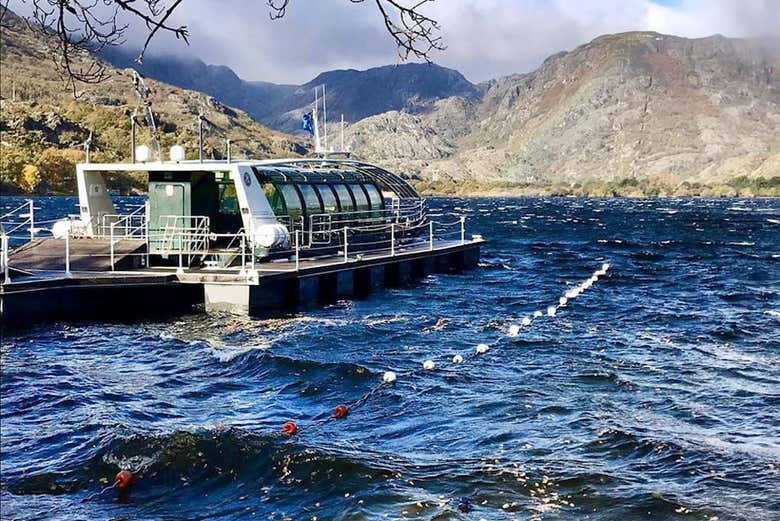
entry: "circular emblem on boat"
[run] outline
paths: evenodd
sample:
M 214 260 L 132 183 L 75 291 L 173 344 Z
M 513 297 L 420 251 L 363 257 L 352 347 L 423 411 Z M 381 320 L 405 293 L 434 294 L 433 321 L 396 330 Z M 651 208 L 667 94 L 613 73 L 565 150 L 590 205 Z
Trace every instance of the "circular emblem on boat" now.
M 251 185 L 252 182 L 250 173 L 249 172 L 245 172 L 243 176 L 244 182 L 247 187 Z

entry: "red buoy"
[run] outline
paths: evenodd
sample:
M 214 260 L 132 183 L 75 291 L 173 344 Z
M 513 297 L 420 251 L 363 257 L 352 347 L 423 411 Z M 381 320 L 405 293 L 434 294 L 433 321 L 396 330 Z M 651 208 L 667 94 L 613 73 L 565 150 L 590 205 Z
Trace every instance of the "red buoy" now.
M 126 470 L 121 470 L 115 477 L 114 486 L 121 491 L 129 490 L 132 485 L 134 480 L 134 476 L 130 471 Z
M 227 430 L 225 426 L 221 424 L 216 424 L 215 429 L 215 431 L 220 432 L 226 431 Z
M 343 419 L 347 417 L 349 413 L 348 407 L 343 404 L 339 404 L 341 405 L 336 406 L 334 410 L 334 417 L 338 419 Z
M 297 433 L 298 429 L 296 424 L 292 421 L 288 421 L 282 425 L 281 431 L 283 435 L 289 436 L 293 436 Z

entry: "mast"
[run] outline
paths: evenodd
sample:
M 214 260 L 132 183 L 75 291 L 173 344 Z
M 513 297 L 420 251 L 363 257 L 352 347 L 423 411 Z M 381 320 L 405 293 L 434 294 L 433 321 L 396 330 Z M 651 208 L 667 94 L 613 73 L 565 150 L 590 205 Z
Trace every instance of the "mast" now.
M 318 94 L 318 89 L 319 88 L 315 87 L 315 104 L 313 112 L 314 135 L 315 139 L 315 153 L 321 153 L 322 149 L 320 139 L 318 121 L 318 107 L 319 103 Z
M 161 161 L 161 156 L 159 138 L 152 109 L 151 94 L 151 89 L 146 86 L 144 82 L 143 77 L 133 70 L 133 83 L 136 93 L 144 108 L 146 121 L 150 131 L 153 148 L 154 160 Z
M 325 88 L 325 84 L 323 84 L 322 87 L 323 112 L 324 136 L 324 143 L 326 151 L 329 150 L 328 147 L 327 118 L 326 99 Z

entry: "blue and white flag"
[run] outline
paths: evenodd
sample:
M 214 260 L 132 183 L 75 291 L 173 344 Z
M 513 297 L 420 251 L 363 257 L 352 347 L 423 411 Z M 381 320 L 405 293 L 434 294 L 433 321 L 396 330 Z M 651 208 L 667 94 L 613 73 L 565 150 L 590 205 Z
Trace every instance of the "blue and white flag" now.
M 314 124 L 313 115 L 310 111 L 309 113 L 304 113 L 302 117 L 302 129 L 308 132 L 312 135 L 314 135 Z

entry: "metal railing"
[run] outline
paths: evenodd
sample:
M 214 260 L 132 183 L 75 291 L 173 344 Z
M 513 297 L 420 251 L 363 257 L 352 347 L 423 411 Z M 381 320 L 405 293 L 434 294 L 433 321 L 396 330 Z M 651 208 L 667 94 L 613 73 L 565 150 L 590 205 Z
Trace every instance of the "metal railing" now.
M 386 209 L 378 219 L 359 215 L 373 212 L 345 212 L 334 216 L 328 222 L 329 229 L 322 227 L 314 231 L 305 229 L 303 219 L 290 219 L 292 244 L 285 250 L 274 250 L 273 255 L 281 264 L 271 260 L 258 265 L 252 234 L 241 228 L 236 233 L 218 234 L 210 232 L 210 219 L 205 216 L 161 216 L 158 227 L 151 229 L 146 218 L 148 207 L 144 207 L 126 215 L 102 216 L 108 228 L 108 251 L 102 254 L 92 251 L 92 257 L 110 257 L 110 270 L 116 270 L 116 245 L 126 239 L 145 242 L 146 251 L 122 252 L 122 258 L 144 256 L 140 264 L 150 268 L 150 255 L 173 256 L 178 258 L 178 272 L 193 265 L 238 271 L 248 276 L 262 272 L 298 271 L 306 259 L 316 259 L 319 264 L 343 264 L 376 256 L 389 255 L 393 257 L 403 254 L 435 249 L 439 240 L 439 246 L 466 243 L 465 216 L 447 222 L 412 218 L 422 214 L 408 213 L 397 207 Z M 3 231 L 0 235 L 0 269 L 4 283 L 10 282 L 11 255 L 10 234 Z M 67 277 L 71 274 L 71 240 L 81 236 L 75 227 L 65 237 L 64 270 Z M 29 209 L 29 214 L 35 209 L 27 202 L 3 217 Z M 312 240 L 313 233 L 321 235 L 322 243 Z M 29 217 L 26 224 L 35 225 L 34 217 Z M 20 230 L 17 222 L 12 230 Z
M 146 231 L 147 211 L 147 205 L 141 205 L 129 214 L 105 214 L 101 216 L 100 223 L 96 235 L 103 238 L 109 237 L 121 239 L 132 238 L 144 235 Z
M 20 230 L 29 229 L 29 240 L 34 240 L 36 231 L 35 224 L 35 210 L 34 201 L 30 199 L 21 205 L 0 216 L 0 229 L 2 234 L 10 237 Z

